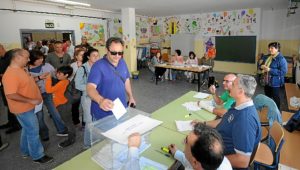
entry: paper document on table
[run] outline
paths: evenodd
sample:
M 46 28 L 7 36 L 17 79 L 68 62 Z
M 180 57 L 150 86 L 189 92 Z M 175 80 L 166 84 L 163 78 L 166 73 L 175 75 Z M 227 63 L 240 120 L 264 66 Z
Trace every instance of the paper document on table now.
M 202 109 L 198 106 L 197 102 L 187 102 L 183 104 L 181 104 L 185 107 L 187 107 L 185 108 L 189 111 L 197 111 Z
M 278 170 L 298 170 L 295 168 L 293 168 L 283 164 L 279 164 L 278 166 Z
M 168 167 L 164 165 L 149 159 L 144 157 L 140 157 L 139 163 L 140 165 L 140 169 L 143 170 L 167 170 L 168 168 Z
M 184 131 L 190 131 L 194 128 L 193 127 L 191 123 L 193 121 L 175 121 L 177 128 L 177 130 L 181 132 Z
M 206 93 L 198 92 L 200 93 L 198 93 L 192 97 L 200 99 L 205 99 L 205 98 L 209 97 L 210 94 Z
M 116 100 L 115 98 L 114 102 L 113 100 L 114 106 L 112 110 L 113 113 L 117 120 L 124 115 L 127 111 L 123 104 L 122 103 L 118 97 Z
M 145 132 L 149 131 L 162 123 L 162 122 L 143 115 L 137 115 L 132 118 L 128 120 L 109 130 L 101 134 L 113 140 L 123 144 L 127 144 L 128 142 L 128 136 L 133 133 L 137 132 L 141 134 L 145 133 Z

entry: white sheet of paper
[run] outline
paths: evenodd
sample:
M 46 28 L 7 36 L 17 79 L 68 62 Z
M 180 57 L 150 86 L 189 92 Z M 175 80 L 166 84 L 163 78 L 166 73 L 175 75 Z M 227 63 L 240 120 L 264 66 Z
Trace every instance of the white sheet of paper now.
M 42 110 L 43 106 L 43 100 L 41 103 L 35 106 L 34 113 L 36 113 Z
M 149 131 L 162 123 L 162 122 L 146 116 L 142 115 L 137 115 L 132 118 L 107 131 L 101 134 L 109 138 L 122 144 L 127 144 L 128 142 L 128 136 L 133 133 L 137 132 L 141 134 L 142 134 Z
M 185 108 L 189 111 L 197 111 L 202 109 L 198 106 L 197 102 L 187 102 L 183 104 L 181 104 L 185 107 L 187 107 Z
M 283 164 L 279 164 L 278 169 L 279 170 L 296 170 L 296 169 Z
M 205 99 L 205 98 L 209 97 L 210 94 L 206 93 L 198 92 L 200 93 L 198 93 L 192 97 L 200 99 Z
M 193 127 L 191 124 L 192 121 L 175 121 L 177 128 L 177 130 L 181 132 L 186 131 L 190 131 L 194 128 Z
M 122 103 L 118 97 L 116 100 L 115 98 L 114 102 L 113 100 L 114 106 L 112 110 L 113 113 L 117 120 L 124 115 L 127 111 L 123 104 Z
M 164 165 L 149 159 L 144 157 L 140 157 L 139 164 L 140 164 L 140 168 L 143 169 L 159 170 L 167 170 L 168 168 L 168 167 Z

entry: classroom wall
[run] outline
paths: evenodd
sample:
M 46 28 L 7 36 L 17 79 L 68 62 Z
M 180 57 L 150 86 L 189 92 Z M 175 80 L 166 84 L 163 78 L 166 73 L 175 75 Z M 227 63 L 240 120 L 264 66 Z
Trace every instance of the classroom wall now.
M 74 30 L 76 44 L 79 44 L 81 41 L 81 36 L 80 23 L 84 23 L 99 24 L 103 25 L 105 32 L 107 32 L 107 20 L 78 17 L 74 17 L 55 15 L 39 14 L 35 13 L 3 11 L 0 10 L 0 22 L 2 23 L 0 29 L 0 43 L 3 43 L 6 49 L 19 48 L 21 47 L 21 40 L 20 29 L 32 29 L 55 30 Z M 16 2 L 16 9 L 29 10 L 33 10 L 53 12 L 62 13 L 73 13 L 74 11 L 54 6 L 47 6 L 45 5 L 22 2 Z M 97 17 L 101 17 L 105 15 L 101 13 L 94 11 L 76 10 L 76 15 L 87 15 Z M 1 4 L 2 8 L 13 8 L 11 0 L 4 0 Z M 45 28 L 45 20 L 52 20 L 55 24 L 55 28 L 51 29 Z M 100 46 L 96 46 L 99 50 L 101 55 L 106 53 L 105 47 Z M 8 22 L 9 19 L 12 22 Z M 107 36 L 107 34 L 104 35 Z
M 262 53 L 267 53 L 267 47 L 270 42 L 276 41 L 280 42 L 281 46 L 281 50 L 282 54 L 286 56 L 290 56 L 294 54 L 299 55 L 300 41 L 300 11 L 296 9 L 296 14 L 291 15 L 287 18 L 287 9 L 283 9 L 281 10 L 267 10 L 263 11 L 262 16 L 262 21 L 261 38 L 259 41 L 259 47 L 258 51 L 259 53 L 264 52 Z

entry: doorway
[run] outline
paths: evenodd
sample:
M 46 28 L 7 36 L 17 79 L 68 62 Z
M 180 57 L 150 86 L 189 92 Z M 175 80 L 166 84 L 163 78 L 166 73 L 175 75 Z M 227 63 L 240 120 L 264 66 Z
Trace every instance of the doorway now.
M 74 30 L 52 30 L 34 29 L 21 29 L 20 31 L 22 48 L 24 48 L 27 46 L 25 45 L 29 40 L 36 43 L 37 41 L 48 40 L 48 41 L 51 40 L 64 41 L 62 40 L 70 39 L 71 40 L 73 45 L 75 46 L 75 35 Z

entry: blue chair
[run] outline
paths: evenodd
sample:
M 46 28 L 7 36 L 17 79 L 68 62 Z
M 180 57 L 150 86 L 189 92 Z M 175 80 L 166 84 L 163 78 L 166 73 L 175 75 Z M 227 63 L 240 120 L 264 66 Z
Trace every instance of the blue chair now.
M 284 143 L 284 132 L 282 126 L 276 121 L 275 121 L 270 129 L 269 133 L 270 131 L 269 141 L 267 144 L 263 143 L 261 143 L 256 154 L 255 153 L 254 162 L 254 168 L 255 170 L 259 170 L 261 166 L 267 169 L 278 169 L 278 166 L 280 158 L 280 152 L 282 147 Z

